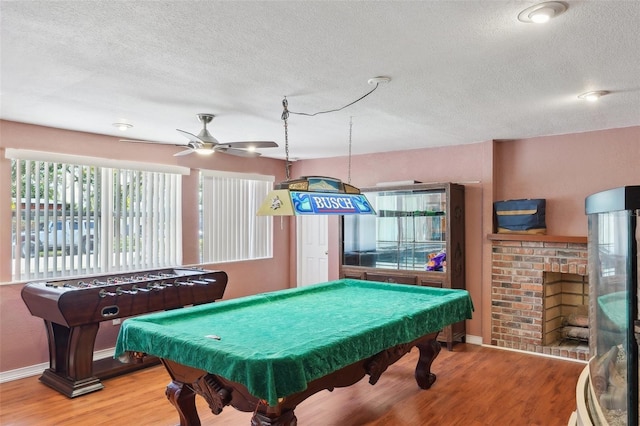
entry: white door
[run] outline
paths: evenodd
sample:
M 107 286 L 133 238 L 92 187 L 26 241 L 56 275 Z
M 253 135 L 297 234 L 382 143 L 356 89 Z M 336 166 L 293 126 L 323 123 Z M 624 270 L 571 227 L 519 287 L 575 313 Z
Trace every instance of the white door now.
M 323 215 L 311 216 L 297 216 L 297 287 L 328 281 L 328 216 Z

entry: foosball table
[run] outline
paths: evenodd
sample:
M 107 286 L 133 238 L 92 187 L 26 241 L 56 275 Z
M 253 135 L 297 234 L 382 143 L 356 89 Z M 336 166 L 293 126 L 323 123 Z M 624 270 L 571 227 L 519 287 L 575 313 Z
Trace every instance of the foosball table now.
M 94 276 L 88 279 L 68 279 L 27 283 L 22 291 L 22 297 L 31 314 L 44 320 L 47 332 L 50 366 L 40 377 L 40 381 L 71 398 L 105 388 L 101 380 L 160 362 L 157 358 L 145 361 L 145 365 L 122 362 L 112 357 L 93 361 L 95 339 L 101 322 L 157 311 L 173 309 L 213 302 L 223 297 L 228 279 L 226 272 L 191 268 L 172 268 L 114 275 Z

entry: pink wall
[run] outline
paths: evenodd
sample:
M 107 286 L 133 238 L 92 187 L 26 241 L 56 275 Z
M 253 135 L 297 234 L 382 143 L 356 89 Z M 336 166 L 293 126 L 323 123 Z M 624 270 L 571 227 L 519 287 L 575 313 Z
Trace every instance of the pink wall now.
M 465 185 L 466 212 L 467 284 L 476 308 L 473 319 L 468 322 L 467 334 L 481 336 L 487 344 L 490 338 L 490 267 L 491 245 L 485 236 L 492 232 L 492 201 L 509 198 L 546 198 L 548 202 L 547 226 L 551 235 L 586 235 L 586 221 L 583 210 L 584 199 L 588 194 L 616 186 L 640 184 L 640 126 L 594 132 L 502 142 L 490 141 L 466 145 L 356 156 L 352 158 L 351 183 L 359 187 L 371 186 L 382 181 L 418 180 L 424 182 L 457 182 Z M 271 174 L 279 181 L 284 179 L 284 167 L 282 161 L 263 158 L 250 160 L 227 156 L 223 158 L 173 157 L 174 147 L 155 147 L 151 149 L 146 145 L 120 144 L 117 138 L 0 121 L 0 201 L 9 199 L 9 167 L 3 151 L 7 147 L 41 150 L 101 157 L 172 164 L 189 167 Z M 295 285 L 295 222 L 290 218 L 274 218 L 274 259 L 206 266 L 210 269 L 225 269 L 230 279 L 225 298 L 232 298 Z M 30 316 L 20 297 L 21 283 L 0 285 L 0 372 L 48 361 L 44 329 L 41 319 Z M 292 166 L 292 177 L 307 175 L 330 175 L 347 181 L 347 157 L 299 161 Z M 194 234 L 195 225 L 189 204 L 194 204 L 194 176 L 184 179 L 185 209 L 185 235 Z M 338 277 L 338 219 L 333 217 L 329 219 L 330 239 L 330 279 Z M 10 231 L 0 226 L 0 281 L 6 281 L 10 258 Z M 112 346 L 118 328 L 104 322 L 98 337 L 98 349 Z M 193 238 L 182 245 L 186 264 L 197 263 L 195 243 Z M 6 223 L 11 216 L 8 200 L 0 204 L 0 223 Z
M 587 236 L 587 219 L 584 213 L 584 198 L 595 192 L 619 186 L 640 184 L 640 137 L 638 127 L 617 129 L 515 141 L 500 142 L 496 144 L 497 163 L 496 168 L 496 200 L 520 198 L 545 198 L 547 203 L 547 227 L 549 235 Z

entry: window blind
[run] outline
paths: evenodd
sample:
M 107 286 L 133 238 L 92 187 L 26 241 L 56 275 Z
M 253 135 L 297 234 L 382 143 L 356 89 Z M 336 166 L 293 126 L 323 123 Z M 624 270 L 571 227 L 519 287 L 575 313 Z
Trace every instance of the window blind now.
M 114 189 L 109 197 L 105 197 L 102 210 L 112 212 L 112 219 L 104 222 L 103 232 L 114 237 L 103 240 L 105 257 L 104 262 L 111 262 L 110 270 L 127 270 L 150 269 L 181 264 L 182 246 L 181 180 L 179 175 L 164 173 L 114 169 L 105 169 L 105 181 L 103 185 Z
M 207 171 L 201 173 L 201 245 L 202 261 L 214 263 L 266 258 L 273 257 L 273 218 L 256 215 L 258 208 L 273 186 L 274 176 L 269 176 Z
M 134 170 L 100 166 L 97 159 L 86 158 L 88 164 L 78 164 L 81 160 L 75 156 L 52 154 L 53 159 L 71 161 L 70 163 L 42 160 L 49 154 L 33 151 L 7 149 L 6 156 L 12 159 L 12 256 L 12 271 L 14 280 L 54 277 L 87 275 L 115 271 L 133 270 L 174 266 L 181 263 L 182 253 L 181 174 L 189 169 L 149 165 Z

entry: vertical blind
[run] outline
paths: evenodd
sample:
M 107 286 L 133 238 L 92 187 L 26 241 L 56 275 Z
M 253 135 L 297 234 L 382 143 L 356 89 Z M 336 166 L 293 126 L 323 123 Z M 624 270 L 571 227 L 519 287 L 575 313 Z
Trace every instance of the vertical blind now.
M 201 176 L 201 245 L 202 261 L 214 263 L 265 258 L 270 258 L 273 254 L 273 217 L 257 216 L 258 208 L 273 186 L 274 176 L 251 175 L 223 172 L 202 171 Z
M 52 276 L 97 272 L 101 267 L 93 249 L 97 237 L 95 224 L 100 222 L 99 209 L 100 193 L 96 184 L 99 180 L 101 171 L 97 167 L 55 163 L 44 161 L 14 160 L 12 164 L 12 173 L 15 177 L 15 196 L 12 201 L 15 212 L 12 223 L 13 242 L 12 247 L 14 277 L 18 279 L 25 278 L 40 278 Z
M 102 211 L 111 211 L 110 220 L 103 222 L 104 233 L 114 237 L 102 240 L 105 263 L 109 261 L 111 270 L 127 270 L 150 269 L 181 264 L 182 254 L 181 176 L 173 174 L 132 170 L 105 169 L 103 187 L 112 189 L 112 196 L 103 198 Z
M 7 157 L 12 159 L 12 231 L 13 279 L 18 280 L 64 276 L 85 275 L 118 271 L 147 269 L 180 265 L 182 257 L 181 173 L 185 170 L 167 168 L 169 172 L 150 170 L 134 170 L 31 159 L 50 156 L 55 160 L 65 160 L 67 156 L 46 153 L 14 152 L 20 150 L 8 150 Z M 83 161 L 97 163 L 90 158 L 82 157 Z

